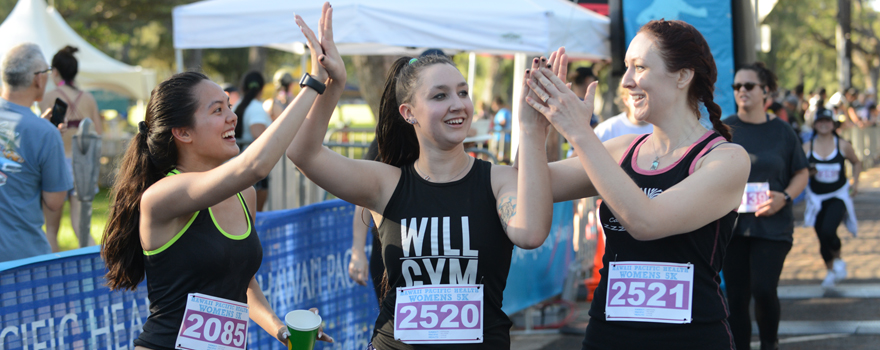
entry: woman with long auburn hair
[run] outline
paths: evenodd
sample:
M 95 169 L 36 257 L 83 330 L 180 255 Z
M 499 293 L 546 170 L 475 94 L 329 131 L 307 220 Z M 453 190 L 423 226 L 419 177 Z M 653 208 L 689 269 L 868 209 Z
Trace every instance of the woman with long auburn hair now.
M 559 201 L 597 195 L 604 197 L 598 215 L 607 238 L 600 283 L 594 294 L 583 349 L 644 349 L 648 343 L 652 349 L 734 349 L 728 321 L 726 301 L 721 292 L 719 275 L 749 169 L 749 157 L 740 146 L 730 143 L 731 134 L 720 121 L 721 109 L 713 100 L 717 71 L 708 43 L 694 27 L 682 21 L 655 20 L 644 25 L 629 45 L 625 58 L 626 70 L 621 83 L 632 98 L 633 119 L 654 124 L 653 134 L 625 135 L 601 143 L 589 125 L 596 85 L 590 86 L 583 102 L 547 68 L 532 73 L 528 83 L 534 95 L 526 101 L 546 117 L 573 146 L 578 157 L 550 164 L 553 199 Z M 701 125 L 701 106 L 705 106 L 712 130 Z

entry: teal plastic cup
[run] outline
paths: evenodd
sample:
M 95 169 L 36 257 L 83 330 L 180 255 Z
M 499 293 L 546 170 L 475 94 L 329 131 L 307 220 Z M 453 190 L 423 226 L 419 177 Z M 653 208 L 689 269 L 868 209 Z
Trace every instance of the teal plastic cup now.
M 295 310 L 288 313 L 285 317 L 285 323 L 290 334 L 288 341 L 288 350 L 313 350 L 319 328 L 322 322 L 322 318 L 311 311 L 305 310 Z

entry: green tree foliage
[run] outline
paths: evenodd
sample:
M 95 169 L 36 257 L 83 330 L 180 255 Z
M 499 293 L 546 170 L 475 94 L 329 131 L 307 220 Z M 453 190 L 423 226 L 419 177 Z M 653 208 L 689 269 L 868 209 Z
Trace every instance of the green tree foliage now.
M 764 24 L 770 25 L 772 30 L 772 50 L 768 53 L 758 53 L 759 58 L 767 63 L 779 77 L 781 88 L 791 89 L 800 82 L 804 83 L 805 91 L 811 91 L 823 86 L 829 91 L 837 91 L 839 86 L 837 71 L 837 60 L 835 32 L 837 23 L 838 0 L 779 0 L 774 9 L 764 20 Z M 854 86 L 863 90 L 869 87 L 876 87 L 876 79 L 870 79 L 871 70 L 877 70 L 880 65 L 880 43 L 876 37 L 879 30 L 876 11 L 865 1 L 853 0 L 852 21 L 853 62 L 852 79 Z

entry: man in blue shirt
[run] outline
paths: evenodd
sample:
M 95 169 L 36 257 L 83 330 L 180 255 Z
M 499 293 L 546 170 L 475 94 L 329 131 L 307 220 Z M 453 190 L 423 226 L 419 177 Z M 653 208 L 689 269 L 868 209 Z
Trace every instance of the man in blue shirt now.
M 491 109 L 497 112 L 496 113 L 493 119 L 493 132 L 494 130 L 496 144 L 498 148 L 497 153 L 497 158 L 505 160 L 509 157 L 508 153 L 510 148 L 511 134 L 512 113 L 511 111 L 500 96 L 497 96 L 493 99 Z
M 62 140 L 59 130 L 46 119 L 38 117 L 29 109 L 37 100 L 41 102 L 51 70 L 38 45 L 26 42 L 9 50 L 1 63 L 3 88 L 0 94 L 0 262 L 51 253 L 51 249 L 42 227 L 44 223 L 41 202 L 53 210 L 61 210 L 67 192 L 73 187 L 72 176 L 66 164 Z

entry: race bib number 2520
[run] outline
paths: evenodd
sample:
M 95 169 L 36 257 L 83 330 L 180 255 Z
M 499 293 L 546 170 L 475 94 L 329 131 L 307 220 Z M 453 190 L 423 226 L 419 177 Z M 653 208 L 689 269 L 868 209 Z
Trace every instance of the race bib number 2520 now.
M 396 339 L 408 344 L 483 343 L 483 305 L 484 285 L 476 284 L 474 285 L 429 285 L 401 288 L 397 288 L 394 327 L 394 334 Z

